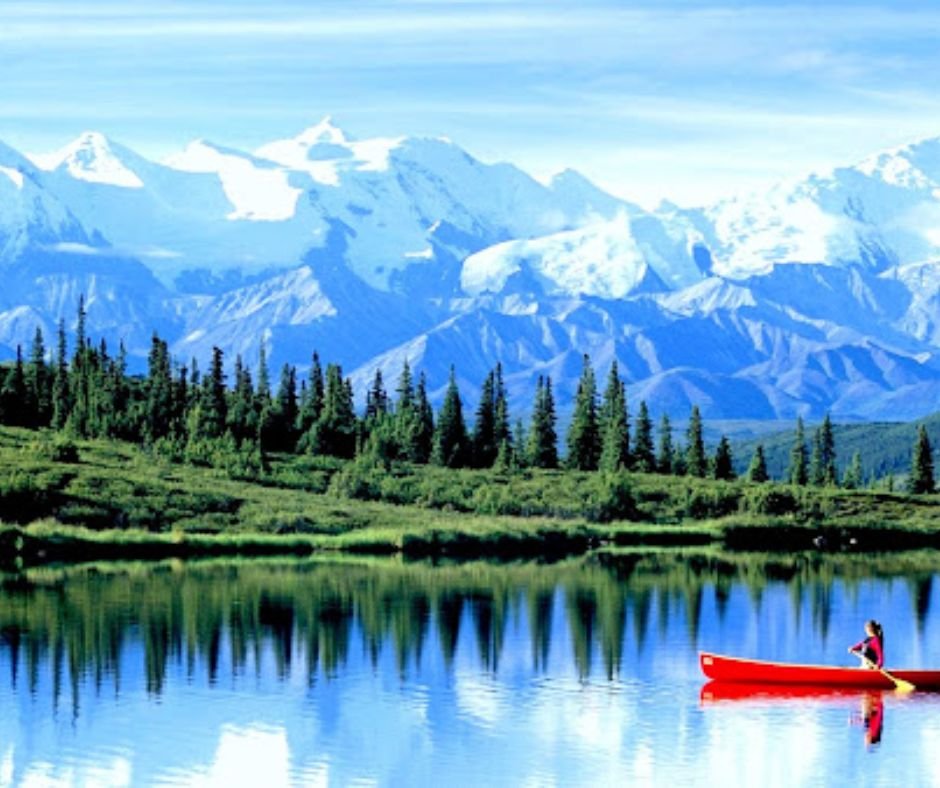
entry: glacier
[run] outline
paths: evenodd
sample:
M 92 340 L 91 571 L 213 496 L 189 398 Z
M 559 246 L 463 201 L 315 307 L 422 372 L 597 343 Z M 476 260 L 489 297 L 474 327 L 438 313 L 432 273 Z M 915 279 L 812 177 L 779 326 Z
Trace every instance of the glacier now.
M 539 375 L 552 375 L 562 411 L 573 396 L 583 352 L 590 353 L 600 373 L 617 358 L 633 403 L 645 398 L 654 414 L 686 415 L 693 402 L 711 419 L 817 418 L 828 411 L 840 419 L 912 419 L 940 408 L 940 139 L 927 139 L 704 206 L 644 209 L 605 192 L 571 169 L 542 182 L 512 164 L 482 162 L 447 138 L 392 136 L 359 140 L 326 118 L 306 129 L 246 151 L 200 138 L 158 162 L 91 130 L 55 152 L 25 155 L 0 142 L 0 357 L 11 358 L 41 326 L 49 346 L 60 318 L 73 327 L 79 295 L 86 295 L 89 332 L 127 348 L 133 366 L 143 365 L 153 330 L 168 340 L 179 362 L 206 361 L 214 344 L 254 365 L 263 343 L 273 372 L 286 362 L 306 370 L 313 352 L 342 364 L 361 392 L 378 368 L 394 382 L 404 361 L 427 374 L 432 397 L 440 397 L 452 362 L 468 404 L 491 367 L 501 362 L 514 410 L 526 413 Z

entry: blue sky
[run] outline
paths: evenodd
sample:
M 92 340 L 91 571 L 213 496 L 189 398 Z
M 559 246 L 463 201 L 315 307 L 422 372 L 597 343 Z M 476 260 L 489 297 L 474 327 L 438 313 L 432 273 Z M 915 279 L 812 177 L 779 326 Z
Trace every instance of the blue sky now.
M 353 135 L 446 135 L 485 160 L 509 159 L 540 176 L 572 166 L 618 194 L 649 203 L 666 196 L 688 204 L 830 163 L 849 163 L 881 148 L 940 133 L 940 46 L 940 9 L 927 2 L 786 4 L 775 2 L 563 2 L 555 0 L 276 2 L 237 0 L 225 2 L 3 1 L 0 13 L 0 138 L 17 148 L 37 152 L 57 147 L 85 129 L 98 129 L 148 155 L 161 157 L 196 137 L 249 149 L 273 138 L 290 136 L 327 114 Z

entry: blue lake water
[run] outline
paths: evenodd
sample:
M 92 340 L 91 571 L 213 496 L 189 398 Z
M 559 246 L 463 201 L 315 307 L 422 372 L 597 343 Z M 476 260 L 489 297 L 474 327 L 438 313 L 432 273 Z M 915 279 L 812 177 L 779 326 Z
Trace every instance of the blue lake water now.
M 940 785 L 940 695 L 883 693 L 795 698 L 703 699 L 698 649 L 762 658 L 850 665 L 846 647 L 860 638 L 867 617 L 884 621 L 889 665 L 940 667 L 940 586 L 930 559 L 766 559 L 650 554 L 537 565 L 267 562 L 140 565 L 40 570 L 5 577 L 0 592 L 0 785 L 623 785 Z

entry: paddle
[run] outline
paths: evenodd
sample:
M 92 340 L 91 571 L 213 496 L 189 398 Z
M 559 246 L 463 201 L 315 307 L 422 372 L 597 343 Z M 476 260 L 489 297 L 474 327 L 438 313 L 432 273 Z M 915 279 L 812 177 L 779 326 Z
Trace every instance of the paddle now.
M 863 652 L 849 649 L 851 652 L 859 656 L 868 667 L 879 672 L 894 683 L 896 691 L 904 693 L 914 692 L 916 688 L 915 685 L 902 679 L 896 677 L 883 668 L 880 668 L 867 657 Z

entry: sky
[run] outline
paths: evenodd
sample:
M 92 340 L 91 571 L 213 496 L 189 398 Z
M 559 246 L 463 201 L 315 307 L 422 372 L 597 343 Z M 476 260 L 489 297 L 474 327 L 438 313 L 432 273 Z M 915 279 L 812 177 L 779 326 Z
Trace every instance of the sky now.
M 197 137 L 244 149 L 293 135 L 327 115 L 352 136 L 446 136 L 485 161 L 510 160 L 541 178 L 571 166 L 612 192 L 650 207 L 664 197 L 689 206 L 832 164 L 850 164 L 881 149 L 940 134 L 940 46 L 940 4 L 899 0 L 889 3 L 819 3 L 584 0 L 438 0 L 283 2 L 276 0 L 195 0 L 188 2 L 47 0 L 43 2 L 0 2 L 0 140 L 28 153 L 56 149 L 86 129 L 98 130 L 148 156 L 162 158 Z

